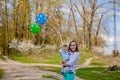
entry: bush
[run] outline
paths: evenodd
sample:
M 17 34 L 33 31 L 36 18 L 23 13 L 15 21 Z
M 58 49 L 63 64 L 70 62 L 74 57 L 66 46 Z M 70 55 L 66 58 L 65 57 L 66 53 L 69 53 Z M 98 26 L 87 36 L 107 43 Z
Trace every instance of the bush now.
M 33 53 L 39 53 L 42 46 L 37 45 L 36 47 L 32 42 L 33 41 L 28 40 L 18 41 L 17 39 L 13 39 L 11 42 L 10 44 L 9 42 L 9 48 L 10 48 L 20 51 L 22 53 L 32 54 Z

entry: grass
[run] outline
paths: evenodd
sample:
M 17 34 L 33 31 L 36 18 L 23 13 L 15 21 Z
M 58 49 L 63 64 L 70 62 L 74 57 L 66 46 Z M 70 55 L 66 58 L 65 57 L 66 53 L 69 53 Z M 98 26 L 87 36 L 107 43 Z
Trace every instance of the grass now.
M 4 72 L 1 68 L 0 71 L 0 78 L 2 78 L 2 77 L 4 73 Z
M 91 58 L 94 56 L 90 53 L 83 52 L 85 53 L 80 53 L 80 59 L 79 64 L 83 64 L 86 60 L 86 59 Z
M 59 79 L 53 76 L 49 75 L 42 75 L 43 78 L 46 78 L 55 80 L 59 80 Z
M 60 53 L 49 54 L 45 53 L 43 54 L 42 52 L 42 54 L 35 56 L 37 55 L 27 55 L 27 56 L 19 54 L 17 55 L 12 55 L 14 54 L 10 55 L 9 54 L 9 58 L 10 58 L 16 61 L 24 63 L 39 63 L 52 64 L 61 64 L 61 58 L 59 54 Z M 81 57 L 79 63 L 79 64 L 83 64 L 86 60 L 87 58 L 91 58 L 92 56 L 92 54 L 86 53 L 81 53 L 80 56 Z
M 24 63 L 40 63 L 53 64 L 61 64 L 61 59 L 58 53 L 54 54 L 41 54 L 37 56 L 29 55 L 25 56 L 21 55 L 9 55 L 9 59 L 10 58 L 16 61 Z
M 11 54 L 13 55 L 9 55 L 9 59 L 10 58 L 16 61 L 24 63 L 37 63 L 52 64 L 61 64 L 61 58 L 59 54 L 59 53 L 50 54 L 46 53 L 42 53 L 39 55 L 23 55 L 19 54 L 15 55 Z M 113 61 L 111 61 L 112 59 L 113 58 L 109 57 L 104 56 L 106 57 L 100 56 L 98 57 L 100 58 L 94 58 L 93 57 L 95 56 L 93 54 L 84 52 L 85 53 L 80 53 L 80 60 L 78 64 L 85 64 L 83 63 L 87 60 L 86 59 L 90 58 L 94 59 L 92 60 L 90 65 L 95 66 L 101 66 L 112 65 L 113 63 Z
M 3 59 L 1 60 L 6 61 L 5 58 L 1 55 L 0 54 L 0 59 Z
M 92 65 L 103 66 L 108 65 L 115 65 L 114 62 L 114 60 L 112 56 L 100 56 L 98 57 L 93 59 L 90 65 Z M 115 62 L 116 62 L 116 61 L 115 60 Z M 119 61 L 118 60 L 118 62 L 119 62 Z
M 103 59 L 93 59 L 90 65 L 94 65 L 101 66 L 106 65 L 110 65 L 111 63 Z
M 115 71 L 111 71 L 107 73 L 103 73 L 103 72 L 105 68 L 103 67 L 93 67 L 91 68 L 82 68 L 77 70 L 77 75 L 76 73 L 77 76 L 82 78 L 86 80 L 120 80 L 120 69 Z
M 92 67 L 90 68 L 82 68 L 77 70 L 76 75 L 77 76 L 86 80 L 120 80 L 120 68 L 119 70 L 111 71 L 107 73 L 103 73 L 103 72 L 105 69 L 105 67 Z M 59 74 L 60 74 L 60 68 L 52 67 L 40 67 L 38 68 L 42 70 L 55 72 Z

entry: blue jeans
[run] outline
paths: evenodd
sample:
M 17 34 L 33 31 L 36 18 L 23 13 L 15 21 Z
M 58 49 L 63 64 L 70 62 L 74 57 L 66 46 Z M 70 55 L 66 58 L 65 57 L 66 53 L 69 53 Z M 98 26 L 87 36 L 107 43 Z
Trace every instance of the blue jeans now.
M 64 80 L 74 80 L 75 76 L 75 74 L 73 73 L 71 74 L 67 72 L 65 72 L 63 76 L 64 78 Z

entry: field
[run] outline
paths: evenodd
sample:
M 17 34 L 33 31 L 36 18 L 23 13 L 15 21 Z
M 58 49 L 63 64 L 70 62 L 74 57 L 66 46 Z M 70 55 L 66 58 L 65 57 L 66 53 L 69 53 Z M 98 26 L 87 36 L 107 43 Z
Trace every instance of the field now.
M 114 71 L 110 71 L 106 73 L 103 71 L 107 68 L 105 67 L 92 67 L 90 68 L 82 68 L 77 70 L 77 72 L 76 76 L 77 76 L 86 80 L 120 80 L 120 69 Z M 41 69 L 46 71 L 50 71 L 55 72 L 59 74 L 60 74 L 60 68 L 52 67 L 38 67 Z

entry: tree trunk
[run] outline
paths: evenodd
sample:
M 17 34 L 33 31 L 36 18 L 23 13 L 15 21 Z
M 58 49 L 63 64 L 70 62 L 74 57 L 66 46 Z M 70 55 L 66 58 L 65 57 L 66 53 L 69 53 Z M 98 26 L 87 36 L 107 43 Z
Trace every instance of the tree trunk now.
M 8 8 L 7 4 L 7 0 L 5 0 L 5 20 L 6 32 L 6 45 L 5 43 L 6 47 L 6 55 L 9 54 L 9 47 L 8 42 L 9 38 L 8 29 L 9 24 L 8 19 L 9 15 L 8 17 L 8 10 L 7 6 Z
M 70 9 L 69 15 L 68 26 L 68 36 L 70 36 L 70 25 L 71 19 L 70 21 L 71 15 L 71 7 Z
M 71 0 L 70 1 L 70 3 L 72 15 L 74 23 L 76 33 L 78 41 L 79 41 L 79 36 L 78 32 L 77 27 L 75 16 L 73 9 L 73 6 Z
M 97 30 L 95 36 L 95 46 L 99 45 L 98 44 L 98 40 L 96 39 L 98 39 L 98 35 L 100 30 L 100 26 L 103 16 L 102 14 L 98 24 Z
M 90 24 L 88 28 L 88 35 L 89 41 L 88 39 L 89 44 L 88 45 L 90 46 L 88 46 L 91 51 L 91 45 L 92 47 L 91 40 L 91 35 L 93 23 L 95 12 L 96 0 L 92 1 L 90 1 L 91 9 L 91 17 Z

